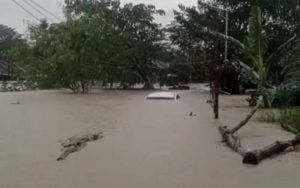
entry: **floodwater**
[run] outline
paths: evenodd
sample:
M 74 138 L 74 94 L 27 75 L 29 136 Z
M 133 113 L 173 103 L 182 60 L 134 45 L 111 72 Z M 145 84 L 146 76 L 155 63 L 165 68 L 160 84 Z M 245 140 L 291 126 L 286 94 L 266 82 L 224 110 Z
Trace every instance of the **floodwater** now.
M 293 188 L 299 186 L 300 162 L 300 155 L 296 153 L 290 153 L 263 162 L 258 166 L 247 166 L 242 164 L 241 157 L 223 145 L 217 129 L 218 124 L 235 125 L 248 110 L 243 102 L 242 97 L 221 97 L 221 116 L 219 121 L 214 121 L 210 105 L 206 103 L 207 96 L 197 91 L 189 91 L 179 92 L 182 98 L 177 101 L 145 101 L 145 96 L 149 92 L 135 91 L 97 91 L 87 95 L 74 95 L 65 90 L 61 91 L 39 91 L 15 93 L 0 93 L 0 188 L 92 188 L 96 187 L 109 188 L 216 188 L 251 188 L 255 187 L 274 188 Z M 250 148 L 258 148 L 270 143 L 277 139 L 292 138 L 289 134 L 281 131 L 276 126 L 259 123 L 254 118 L 240 134 L 243 143 Z M 95 142 L 91 142 L 81 151 L 71 154 L 66 160 L 58 162 L 55 160 L 60 154 L 59 140 L 73 136 L 96 132 L 103 131 L 104 138 Z M 191 111 L 197 116 L 188 116 Z

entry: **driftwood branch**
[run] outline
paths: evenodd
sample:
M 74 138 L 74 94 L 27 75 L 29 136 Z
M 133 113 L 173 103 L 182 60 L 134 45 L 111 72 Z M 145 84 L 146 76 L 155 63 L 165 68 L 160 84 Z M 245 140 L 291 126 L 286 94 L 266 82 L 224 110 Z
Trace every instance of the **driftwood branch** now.
M 219 127 L 219 130 L 223 138 L 223 142 L 224 142 L 234 151 L 240 154 L 243 158 L 242 162 L 245 164 L 257 165 L 258 164 L 263 160 L 265 159 L 284 152 L 292 148 L 291 150 L 292 150 L 297 146 L 300 144 L 300 134 L 297 135 L 294 139 L 286 141 L 276 141 L 273 143 L 261 149 L 254 150 L 250 151 L 242 147 L 240 140 L 238 137 L 231 133 L 231 130 L 229 129 L 225 126 L 221 127 Z
M 263 98 L 260 96 L 258 100 L 257 104 L 253 110 L 251 110 L 251 112 L 247 115 L 245 119 L 241 121 L 238 125 L 230 130 L 230 133 L 234 134 L 236 132 L 240 129 L 247 124 L 247 123 L 257 111 L 262 104 L 263 102 Z
M 247 124 L 247 123 L 259 108 L 263 101 L 262 97 L 259 97 L 259 100 L 256 106 L 246 117 L 246 118 L 241 121 L 238 125 L 231 129 L 226 126 L 220 126 L 219 129 L 221 135 L 223 139 L 223 143 L 224 141 L 233 151 L 237 152 L 243 156 L 246 152 L 246 151 L 241 145 L 239 138 L 235 134 L 237 131 Z
M 277 141 L 261 149 L 257 150 L 250 151 L 246 152 L 243 156 L 243 163 L 248 164 L 252 164 L 256 165 L 257 164 L 261 161 L 274 155 L 282 153 L 291 147 L 293 148 L 300 144 L 300 134 L 298 134 L 294 139 L 286 141 Z
M 226 126 L 222 126 L 220 127 L 219 128 L 220 133 L 222 136 L 224 144 L 225 143 L 234 151 L 242 155 L 243 155 L 247 152 L 246 151 L 241 145 L 240 139 L 238 137 L 231 133 L 231 130 Z

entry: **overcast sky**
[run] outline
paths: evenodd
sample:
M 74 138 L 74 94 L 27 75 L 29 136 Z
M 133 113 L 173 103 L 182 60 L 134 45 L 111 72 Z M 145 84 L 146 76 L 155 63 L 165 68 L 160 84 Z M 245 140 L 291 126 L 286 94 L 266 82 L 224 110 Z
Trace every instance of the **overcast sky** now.
M 36 18 L 41 19 L 45 17 L 44 15 L 46 15 L 48 19 L 53 22 L 58 22 L 58 18 L 63 19 L 62 8 L 64 0 L 0 0 L 0 24 L 8 25 L 9 26 L 15 28 L 18 32 L 23 33 L 26 31 L 27 25 L 29 23 L 38 23 Z M 167 16 L 158 20 L 159 21 L 165 24 L 170 22 L 172 18 L 172 14 L 171 13 L 173 9 L 176 9 L 178 4 L 183 4 L 187 6 L 196 5 L 197 0 L 121 0 L 122 4 L 131 2 L 137 4 L 135 3 L 140 3 L 151 4 L 156 5 L 157 8 L 163 9 L 167 12 Z M 30 4 L 33 5 L 32 1 L 41 6 L 56 16 L 56 17 L 52 16 L 44 10 L 39 7 L 35 4 L 35 9 L 30 6 Z M 19 6 L 23 6 L 26 10 L 30 12 L 29 14 Z

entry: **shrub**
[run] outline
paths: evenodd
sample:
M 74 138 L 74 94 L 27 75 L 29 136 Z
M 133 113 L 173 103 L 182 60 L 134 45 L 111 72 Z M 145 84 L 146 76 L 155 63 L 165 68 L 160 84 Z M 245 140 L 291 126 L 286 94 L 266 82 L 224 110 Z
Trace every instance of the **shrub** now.
M 293 107 L 295 108 L 290 108 L 282 109 L 280 113 L 279 121 L 282 127 L 283 128 L 291 132 L 296 133 L 299 131 L 300 127 L 299 123 L 300 119 L 300 107 Z
M 300 106 L 300 87 L 288 88 L 284 87 L 280 87 L 276 92 L 274 97 L 273 106 L 277 107 L 292 106 Z

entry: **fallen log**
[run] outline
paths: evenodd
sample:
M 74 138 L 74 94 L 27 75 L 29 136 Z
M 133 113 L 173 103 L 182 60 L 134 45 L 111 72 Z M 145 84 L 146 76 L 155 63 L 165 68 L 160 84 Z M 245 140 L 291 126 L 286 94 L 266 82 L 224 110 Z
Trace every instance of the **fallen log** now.
M 232 134 L 236 132 L 240 129 L 247 124 L 247 123 L 257 111 L 262 104 L 263 102 L 263 98 L 261 95 L 258 100 L 257 104 L 254 109 L 252 109 L 250 113 L 246 116 L 244 120 L 243 120 L 236 126 L 229 131 L 232 133 Z
M 251 110 L 251 111 L 239 124 L 232 128 L 228 128 L 227 126 L 220 126 L 219 129 L 221 135 L 223 139 L 223 142 L 227 144 L 232 150 L 244 156 L 246 152 L 246 148 L 245 150 L 241 145 L 241 143 L 239 138 L 235 133 L 240 129 L 247 124 L 247 123 L 256 112 L 258 110 L 262 103 L 262 97 L 259 97 L 258 103 L 257 104 L 254 109 Z
M 249 151 L 244 154 L 243 157 L 243 163 L 246 164 L 251 164 L 256 165 L 261 161 L 274 155 L 279 154 L 285 151 L 289 148 L 291 147 L 295 147 L 300 144 L 300 134 L 298 134 L 294 139 L 286 141 L 277 141 L 270 145 L 258 150 Z
M 300 144 L 300 134 L 297 135 L 294 139 L 286 141 L 276 141 L 273 143 L 261 149 L 260 149 L 249 151 L 242 147 L 240 140 L 237 136 L 232 133 L 230 129 L 226 126 L 225 126 L 218 127 L 223 139 L 223 142 L 227 144 L 232 150 L 240 154 L 243 158 L 242 162 L 245 164 L 249 164 L 256 165 L 260 163 L 263 160 L 272 156 L 277 155 L 286 151 L 290 148 L 294 148 Z
M 238 153 L 243 156 L 246 152 L 246 151 L 241 145 L 241 143 L 239 137 L 233 134 L 231 130 L 226 126 L 221 126 L 219 128 L 220 134 L 221 134 L 223 139 L 221 140 L 225 143 L 234 151 Z
M 245 164 L 249 164 L 256 165 L 263 160 L 272 156 L 277 155 L 286 151 L 293 150 L 294 150 L 294 148 L 300 144 L 300 135 L 299 131 L 297 135 L 294 139 L 285 141 L 275 141 L 274 143 L 267 146 L 261 149 L 260 149 L 249 151 L 242 147 L 240 140 L 235 134 L 238 130 L 244 126 L 248 122 L 258 109 L 262 103 L 262 97 L 260 97 L 258 102 L 256 106 L 244 120 L 240 122 L 237 126 L 233 128 L 229 128 L 226 126 L 220 126 L 219 129 L 221 135 L 223 139 L 223 142 L 227 144 L 232 150 L 240 154 L 243 158 L 243 163 Z

